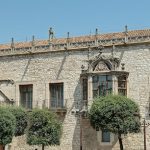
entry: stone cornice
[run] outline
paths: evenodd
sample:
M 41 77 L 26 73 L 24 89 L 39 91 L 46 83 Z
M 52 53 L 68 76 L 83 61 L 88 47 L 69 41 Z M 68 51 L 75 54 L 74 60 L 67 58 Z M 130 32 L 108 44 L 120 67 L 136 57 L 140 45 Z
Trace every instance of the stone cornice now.
M 65 51 L 66 50 L 70 51 L 73 50 L 82 50 L 87 49 L 90 45 L 91 49 L 93 46 L 93 48 L 98 46 L 101 45 L 105 47 L 111 47 L 112 45 L 119 46 L 123 46 L 139 44 L 143 44 L 150 43 L 150 30 L 139 30 L 135 31 L 130 31 L 126 34 L 123 32 L 117 33 L 113 33 L 105 34 L 94 36 L 95 35 L 89 36 L 77 37 L 73 38 L 69 38 L 69 40 L 64 38 L 65 39 L 55 39 L 51 41 L 51 44 L 49 44 L 48 40 L 35 41 L 33 46 L 32 42 L 26 42 L 14 43 L 13 47 L 12 48 L 11 44 L 4 45 L 0 45 L 0 56 L 20 55 L 27 54 L 41 53 Z

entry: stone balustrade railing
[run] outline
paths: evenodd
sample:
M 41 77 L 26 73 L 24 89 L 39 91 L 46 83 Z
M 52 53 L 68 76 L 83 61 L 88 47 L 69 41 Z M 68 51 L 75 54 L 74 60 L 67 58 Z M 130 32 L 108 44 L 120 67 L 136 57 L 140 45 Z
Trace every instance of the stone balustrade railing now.
M 32 42 L 24 42 L 24 46 L 18 46 L 20 47 L 16 46 L 15 47 L 15 42 L 12 48 L 11 44 L 9 45 L 4 46 L 0 45 L 0 56 L 12 55 L 23 54 L 39 53 L 53 51 L 59 51 L 66 50 L 77 49 L 88 48 L 89 46 L 94 47 L 99 45 L 108 46 L 117 45 L 128 44 L 137 43 L 150 42 L 150 35 L 146 35 L 142 36 L 137 36 L 120 38 L 102 39 L 95 39 L 97 38 L 90 40 L 91 39 L 84 41 L 83 40 L 76 42 L 69 42 L 69 40 L 65 39 L 64 38 L 64 43 L 53 43 L 53 40 L 49 43 L 48 39 L 46 42 L 46 40 L 43 42 L 45 43 L 40 45 L 40 42 L 34 41 L 34 45 L 33 46 Z M 16 44 L 17 45 L 17 42 Z

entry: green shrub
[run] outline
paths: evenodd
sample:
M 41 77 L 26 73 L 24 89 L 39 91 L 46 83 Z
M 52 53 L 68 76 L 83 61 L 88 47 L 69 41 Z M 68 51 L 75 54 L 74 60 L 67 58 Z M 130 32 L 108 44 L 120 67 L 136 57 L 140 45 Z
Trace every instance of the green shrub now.
M 26 127 L 27 129 L 27 125 L 28 119 L 26 110 L 20 107 L 9 107 L 9 111 L 14 115 L 16 119 L 16 123 L 15 136 L 20 136 L 24 134 L 25 132 Z
M 104 129 L 118 135 L 118 137 L 120 145 L 120 149 L 123 150 L 123 148 L 121 136 L 123 134 L 125 135 L 129 133 L 136 133 L 140 131 L 140 123 L 139 110 L 138 106 L 135 102 L 128 98 L 124 96 L 118 95 L 110 95 L 103 97 L 99 97 L 95 99 L 91 107 L 89 114 L 90 121 L 93 128 L 99 128 L 103 130 Z
M 29 127 L 27 133 L 27 143 L 30 145 L 42 145 L 42 146 L 44 150 L 44 146 L 51 145 L 56 145 L 60 144 L 61 128 L 61 124 L 57 119 L 56 115 L 51 112 L 48 110 L 34 109 L 29 115 Z
M 13 137 L 15 133 L 16 121 L 16 120 L 13 114 L 11 114 L 9 110 L 7 108 L 1 107 L 0 108 L 0 145 L 5 145 L 11 143 Z

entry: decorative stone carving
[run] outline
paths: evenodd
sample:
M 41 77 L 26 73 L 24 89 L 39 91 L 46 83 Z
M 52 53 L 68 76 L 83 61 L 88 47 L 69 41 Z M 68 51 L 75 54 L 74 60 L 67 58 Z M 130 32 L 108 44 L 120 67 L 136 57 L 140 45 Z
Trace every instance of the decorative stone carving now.
M 89 66 L 88 72 L 99 71 L 115 71 L 119 64 L 119 59 L 111 56 L 104 55 L 98 54 L 97 56 L 92 59 L 91 58 L 88 62 Z
M 109 71 L 109 69 L 106 63 L 103 62 L 105 61 L 100 61 L 96 66 L 94 69 L 94 71 Z

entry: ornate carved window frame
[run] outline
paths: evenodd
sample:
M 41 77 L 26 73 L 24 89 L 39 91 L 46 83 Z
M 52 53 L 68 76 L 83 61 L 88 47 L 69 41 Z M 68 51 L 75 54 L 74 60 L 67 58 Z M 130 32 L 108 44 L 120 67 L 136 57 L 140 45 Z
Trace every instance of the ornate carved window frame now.
M 88 63 L 88 68 L 85 70 L 83 66 L 82 72 L 80 76 L 81 78 L 81 82 L 83 79 L 87 79 L 88 81 L 88 93 L 87 104 L 88 102 L 93 100 L 93 95 L 91 91 L 93 91 L 92 88 L 92 77 L 98 75 L 96 76 L 105 75 L 111 75 L 112 77 L 112 91 L 114 94 L 118 94 L 119 89 L 118 86 L 118 78 L 121 76 L 125 76 L 126 78 L 126 83 L 128 78 L 129 72 L 125 71 L 124 68 L 121 70 L 119 69 L 120 63 L 120 62 L 119 58 L 114 57 L 106 55 L 102 55 L 102 52 L 95 57 L 87 61 Z M 125 94 L 127 95 L 128 92 L 127 87 L 127 83 L 126 86 L 124 90 L 126 90 Z

